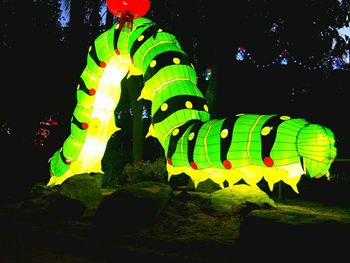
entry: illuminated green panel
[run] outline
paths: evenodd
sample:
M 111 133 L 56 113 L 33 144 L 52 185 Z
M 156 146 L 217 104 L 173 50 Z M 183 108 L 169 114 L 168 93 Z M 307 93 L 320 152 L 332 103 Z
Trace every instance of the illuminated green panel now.
M 76 159 L 80 152 L 81 148 L 84 143 L 84 140 L 78 140 L 74 137 L 73 136 L 69 136 L 65 141 L 63 145 L 63 153 L 66 158 L 72 161 L 76 160 Z
M 180 53 L 185 54 L 181 49 L 181 48 L 173 44 L 173 37 L 170 35 L 166 33 L 157 33 L 155 38 L 152 37 L 145 42 L 134 56 L 135 65 L 140 65 L 140 70 L 141 68 L 142 72 L 146 72 L 147 69 L 153 59 L 154 58 L 159 54 L 161 54 L 170 51 L 175 51 Z M 138 64 L 138 60 L 139 61 L 143 64 Z
M 115 52 L 114 47 L 114 28 L 111 29 L 103 33 L 98 37 L 96 39 L 94 42 L 96 51 L 96 53 L 100 61 L 103 61 L 107 63 L 111 57 Z
M 252 164 L 253 160 L 261 165 L 261 147 L 260 132 L 261 126 L 269 116 L 255 115 L 243 115 L 238 118 L 233 129 L 233 134 L 232 141 L 228 156 L 228 159 L 231 160 L 234 167 L 240 167 Z
M 328 170 L 336 155 L 336 151 L 335 147 L 330 147 L 330 145 L 333 145 L 335 140 L 332 131 L 325 127 L 315 124 L 310 124 L 301 130 L 298 135 L 297 142 L 298 151 L 300 155 L 304 157 L 304 164 L 307 170 L 310 177 L 316 177 L 325 174 Z
M 56 151 L 50 159 L 50 172 L 51 172 L 53 177 L 59 177 L 69 170 L 70 166 L 61 161 L 60 151 Z
M 182 135 L 181 139 L 179 140 L 177 145 L 176 150 L 172 157 L 173 165 L 176 166 L 189 166 L 187 153 L 188 149 L 188 136 L 190 132 L 190 128 L 188 128 L 186 132 Z
M 126 47 L 127 49 L 126 51 L 129 55 L 129 51 L 131 50 L 133 43 L 137 42 L 140 36 L 145 29 L 155 24 L 150 20 L 142 17 L 135 20 L 134 19 L 133 27 L 133 31 L 129 34 L 120 34 L 120 36 L 118 42 L 118 48 L 119 46 L 119 40 L 120 42 L 120 46 Z
M 300 157 L 298 151 L 296 142 L 299 132 L 308 122 L 302 119 L 292 119 L 284 121 L 278 128 L 278 131 L 274 145 L 271 153 L 271 157 L 274 161 L 276 166 L 286 165 L 289 164 L 296 163 L 300 161 Z
M 206 141 L 207 149 L 205 153 L 208 155 L 210 161 L 211 162 L 206 165 L 208 167 L 212 166 L 217 167 L 222 167 L 222 163 L 220 157 L 220 152 L 221 150 L 219 144 L 220 146 L 220 133 L 222 124 L 224 120 L 220 120 L 212 120 L 208 121 L 204 126 L 203 124 L 203 129 L 205 130 L 209 129 L 208 133 L 203 134 L 204 136 L 207 134 L 207 139 Z

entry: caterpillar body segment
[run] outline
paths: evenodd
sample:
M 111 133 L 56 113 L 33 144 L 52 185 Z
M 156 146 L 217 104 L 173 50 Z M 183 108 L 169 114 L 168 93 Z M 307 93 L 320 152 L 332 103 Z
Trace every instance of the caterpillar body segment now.
M 80 77 L 80 82 L 77 88 L 77 103 L 71 121 L 71 132 L 61 148 L 49 159 L 51 176 L 47 186 L 60 184 L 68 178 L 76 174 L 83 173 L 98 172 L 103 173 L 101 166 L 101 161 L 103 157 L 107 143 L 111 135 L 119 129 L 115 124 L 114 110 L 118 104 L 121 93 L 121 82 L 129 70 L 131 63 L 130 57 L 122 54 L 117 55 L 116 50 L 117 42 L 114 41 L 114 36 L 116 29 L 113 28 L 99 36 L 89 50 L 87 57 L 87 64 Z
M 330 130 L 321 126 L 312 124 L 303 119 L 292 119 L 287 116 L 269 115 L 242 114 L 220 120 L 211 120 L 204 123 L 196 124 L 201 126 L 198 130 L 193 123 L 183 131 L 177 127 L 172 134 L 167 154 L 169 176 L 183 172 L 190 175 L 195 185 L 209 178 L 223 187 L 225 180 L 231 185 L 236 183 L 242 179 L 251 186 L 255 186 L 260 180 L 265 179 L 268 183 L 271 192 L 275 183 L 282 181 L 292 187 L 294 191 L 298 193 L 297 184 L 303 174 L 309 174 L 310 178 L 327 174 L 336 154 L 333 137 L 329 134 Z M 314 131 L 311 136 L 310 130 Z
M 172 175 L 184 172 L 190 176 L 196 186 L 205 179 L 210 179 L 224 187 L 225 180 L 232 185 L 243 179 L 248 185 L 256 186 L 260 180 L 265 179 L 271 191 L 276 182 L 282 181 L 291 186 L 294 191 L 298 192 L 297 185 L 302 175 L 307 173 L 312 177 L 328 174 L 328 170 L 336 155 L 334 135 L 329 129 L 319 125 L 311 124 L 305 119 L 293 119 L 287 116 L 282 116 L 275 114 L 266 115 L 252 114 L 240 114 L 219 120 L 210 119 L 209 109 L 206 101 L 197 87 L 195 70 L 173 35 L 162 31 L 153 23 L 143 18 L 137 21 L 146 21 L 141 28 L 130 33 L 129 43 L 130 53 L 135 67 L 140 69 L 144 77 L 144 86 L 140 98 L 151 100 L 152 104 L 152 123 L 148 134 L 157 138 L 163 147 L 167 160 L 167 168 L 170 180 Z M 132 44 L 131 38 L 135 40 Z
M 119 30 L 117 25 L 102 35 L 95 41 L 96 59 L 90 60 L 91 52 L 89 52 L 87 67 L 81 76 L 86 87 L 91 88 L 90 81 L 97 89 L 94 97 L 83 94 L 77 105 L 73 118 L 90 124 L 84 132 L 72 119 L 72 134 L 68 137 L 63 146 L 51 159 L 51 184 L 61 183 L 67 178 L 79 172 L 90 172 L 101 169 L 100 163 L 108 138 L 115 130 L 113 112 L 119 101 L 120 91 L 120 82 L 125 75 L 144 75 L 144 86 L 139 98 L 152 101 L 151 113 L 152 121 L 147 136 L 155 136 L 162 146 L 167 160 L 168 179 L 174 174 L 185 173 L 190 176 L 196 187 L 202 181 L 210 179 L 223 187 L 226 180 L 230 186 L 243 179 L 247 184 L 257 187 L 257 183 L 263 179 L 267 181 L 271 191 L 277 182 L 282 181 L 291 186 L 294 191 L 298 193 L 297 184 L 304 173 L 312 177 L 326 176 L 336 155 L 334 135 L 331 130 L 320 125 L 310 123 L 305 119 L 273 114 L 239 114 L 220 119 L 211 119 L 207 102 L 197 86 L 197 77 L 196 72 L 188 57 L 172 34 L 165 32 L 149 19 L 142 17 L 134 20 L 132 30 Z M 104 69 L 99 68 L 100 61 L 107 61 Z M 97 97 L 111 102 L 99 104 Z M 63 161 L 69 157 L 73 162 L 69 165 Z M 106 114 L 105 118 L 98 114 L 101 110 Z M 108 79 L 109 74 L 113 76 L 112 81 Z M 91 156 L 97 151 L 97 155 Z

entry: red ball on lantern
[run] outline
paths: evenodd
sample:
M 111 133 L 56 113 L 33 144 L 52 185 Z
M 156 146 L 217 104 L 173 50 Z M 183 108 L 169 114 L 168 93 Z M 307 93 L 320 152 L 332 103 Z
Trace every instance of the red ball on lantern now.
M 127 13 L 133 16 L 133 20 L 134 19 L 144 16 L 148 11 L 150 7 L 150 3 L 149 0 L 106 0 L 108 10 L 114 15 L 120 18 L 122 17 L 122 15 Z

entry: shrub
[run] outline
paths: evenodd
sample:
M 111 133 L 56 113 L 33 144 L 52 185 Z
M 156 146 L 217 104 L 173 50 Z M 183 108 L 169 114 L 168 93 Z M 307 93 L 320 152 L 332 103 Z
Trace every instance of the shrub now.
M 146 161 L 140 161 L 132 165 L 128 163 L 125 165 L 122 173 L 127 183 L 136 183 L 146 181 L 152 181 L 164 183 L 167 183 L 167 176 L 166 163 L 164 158 L 158 158 L 154 162 Z

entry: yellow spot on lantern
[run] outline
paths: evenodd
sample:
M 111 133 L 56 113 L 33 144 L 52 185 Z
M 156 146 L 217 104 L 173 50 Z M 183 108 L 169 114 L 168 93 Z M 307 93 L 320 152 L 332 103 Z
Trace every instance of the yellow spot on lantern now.
M 152 68 L 156 66 L 157 62 L 154 60 L 153 59 L 150 63 L 150 67 Z
M 205 103 L 204 108 L 204 109 L 207 113 L 209 110 L 209 109 L 207 105 Z
M 173 58 L 173 63 L 176 64 L 180 64 L 180 59 L 178 58 Z
M 285 116 L 280 116 L 280 119 L 283 120 L 288 120 L 291 118 L 289 116 L 283 115 Z
M 115 29 L 119 29 L 119 25 L 118 23 L 115 27 Z
M 163 31 L 160 27 L 157 32 L 163 32 Z
M 228 135 L 228 129 L 223 129 L 220 134 L 221 138 L 226 138 Z
M 172 135 L 175 136 L 179 133 L 179 129 L 177 128 L 173 130 Z
M 190 101 L 186 101 L 185 106 L 187 107 L 185 108 L 191 109 L 193 106 L 191 102 Z
M 142 41 L 144 39 L 144 35 L 140 35 L 138 38 L 138 41 Z
M 268 126 L 265 126 L 261 131 L 261 135 L 265 136 L 269 134 L 271 130 L 272 129 Z
M 168 108 L 168 104 L 167 103 L 163 103 L 161 106 L 161 110 L 164 111 L 166 111 Z
M 196 133 L 192 132 L 189 134 L 188 140 L 190 141 L 194 138 L 195 134 Z

